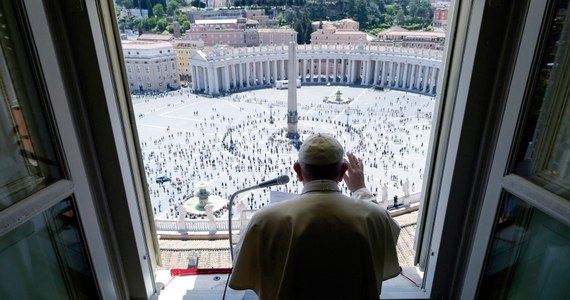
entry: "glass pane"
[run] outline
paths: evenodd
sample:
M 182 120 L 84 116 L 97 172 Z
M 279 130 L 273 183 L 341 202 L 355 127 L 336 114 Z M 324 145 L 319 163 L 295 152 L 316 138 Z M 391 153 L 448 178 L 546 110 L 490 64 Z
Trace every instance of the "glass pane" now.
M 21 39 L 24 32 L 16 21 L 17 13 L 12 5 L 12 1 L 1 1 L 0 6 L 0 144 L 0 188 L 0 211 L 29 195 L 60 177 L 50 140 L 38 93 L 34 86 L 34 76 L 28 63 L 29 58 L 26 52 L 29 47 L 25 47 Z
M 529 109 L 529 115 L 523 135 L 523 140 L 516 172 L 549 190 L 570 200 L 570 121 L 570 108 L 568 104 L 570 89 L 570 79 L 567 75 L 570 68 L 569 40 L 570 36 L 570 21 L 567 11 L 569 0 L 558 0 L 549 19 L 549 33 L 544 49 L 534 93 L 534 98 Z
M 519 300 L 530 299 L 570 299 L 570 289 L 566 286 L 570 279 L 570 274 L 567 269 L 570 264 L 570 228 L 529 205 L 512 195 L 508 195 L 501 209 L 485 276 L 482 283 L 479 299 L 515 299 Z
M 70 200 L 65 200 L 8 233 L 0 237 L 0 292 L 0 299 L 98 299 L 98 294 L 89 262 L 86 257 L 85 246 L 79 228 L 77 216 Z

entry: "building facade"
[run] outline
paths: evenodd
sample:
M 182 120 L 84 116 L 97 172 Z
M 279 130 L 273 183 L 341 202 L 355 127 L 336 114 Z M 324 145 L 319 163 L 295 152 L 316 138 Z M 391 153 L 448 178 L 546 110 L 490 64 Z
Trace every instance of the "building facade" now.
M 234 19 L 238 18 L 242 16 L 242 9 L 218 9 L 214 10 L 208 9 L 209 10 L 199 9 L 190 9 L 183 12 L 188 16 L 188 18 L 191 23 L 193 23 L 197 20 L 216 19 Z
M 176 53 L 171 43 L 165 42 L 157 42 L 153 43 L 147 42 L 137 42 L 123 41 L 122 46 L 123 54 L 125 59 L 129 89 L 132 92 L 150 92 L 163 91 L 180 88 L 180 80 L 178 70 Z
M 430 49 L 438 49 L 442 50 L 445 42 L 446 35 L 446 31 L 410 31 L 400 27 L 394 26 L 378 34 L 377 39 L 374 43 L 384 45 L 393 45 L 402 47 Z
M 359 23 L 351 19 L 345 19 L 333 22 L 329 21 L 317 21 L 312 23 L 313 31 L 311 34 L 311 44 L 318 45 L 349 45 L 368 44 L 374 40 L 374 37 L 364 32 L 359 31 Z
M 434 9 L 433 23 L 435 28 L 441 28 L 445 30 L 447 30 L 448 18 L 448 7 L 442 5 L 435 8 Z
M 191 81 L 191 70 L 190 57 L 194 55 L 198 49 L 202 49 L 204 47 L 204 43 L 200 40 L 199 41 L 185 40 L 179 39 L 181 40 L 174 40 L 172 43 L 174 51 L 176 54 L 179 75 L 181 81 Z
M 396 89 L 435 96 L 437 83 L 441 69 L 443 52 L 438 50 L 416 49 L 397 47 L 369 46 L 362 45 L 356 46 L 299 45 L 297 50 L 299 77 L 303 84 L 326 84 L 372 86 L 389 89 Z M 207 51 L 198 51 L 191 57 L 192 73 L 192 90 L 196 93 L 202 93 L 214 96 L 249 88 L 273 86 L 277 80 L 287 80 L 288 46 L 241 48 L 236 49 L 220 47 Z
M 185 34 L 185 38 L 191 40 L 202 40 L 205 46 L 211 46 L 223 44 L 233 47 L 242 47 L 259 46 L 259 35 L 257 31 L 258 22 L 253 20 L 248 20 L 244 18 L 239 18 L 237 19 L 197 20 Z
M 254 20 L 258 22 L 261 27 L 269 27 L 278 26 L 278 20 L 271 18 L 265 14 L 265 13 L 264 9 L 244 9 L 243 12 L 242 16 L 248 19 Z
M 359 22 L 356 21 L 352 19 L 341 19 L 343 20 L 333 21 L 316 21 L 312 22 L 312 27 L 313 31 L 315 31 L 319 29 L 330 27 L 334 28 L 340 31 L 359 31 Z
M 288 26 L 285 26 L 280 28 L 261 28 L 257 30 L 259 37 L 260 45 L 278 45 L 287 44 L 290 40 L 292 35 L 295 42 L 297 42 L 297 32 Z

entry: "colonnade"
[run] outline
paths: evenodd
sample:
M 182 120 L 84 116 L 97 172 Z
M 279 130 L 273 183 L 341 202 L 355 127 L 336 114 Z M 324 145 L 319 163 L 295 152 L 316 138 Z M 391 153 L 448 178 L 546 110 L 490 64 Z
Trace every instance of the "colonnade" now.
M 298 60 L 298 76 L 303 84 L 323 84 L 371 86 L 395 89 L 431 95 L 435 95 L 441 67 L 441 55 L 433 55 L 436 50 L 426 51 L 396 51 L 378 47 L 360 48 L 354 47 L 347 52 L 347 48 L 331 48 L 298 46 L 297 56 Z M 214 96 L 250 88 L 261 87 L 270 87 L 278 80 L 287 80 L 288 70 L 287 47 L 283 48 L 274 48 L 267 51 L 253 49 L 249 52 L 245 51 L 207 54 L 201 51 L 191 58 L 192 74 L 192 90 L 196 93 L 202 93 Z

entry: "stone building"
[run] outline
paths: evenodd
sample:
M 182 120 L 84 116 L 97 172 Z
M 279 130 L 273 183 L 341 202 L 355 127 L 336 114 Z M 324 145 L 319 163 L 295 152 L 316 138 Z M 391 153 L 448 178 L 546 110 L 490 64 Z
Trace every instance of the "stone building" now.
M 374 40 L 374 37 L 364 32 L 359 31 L 359 23 L 351 19 L 343 19 L 343 20 L 331 22 L 329 21 L 317 21 L 312 23 L 313 33 L 311 33 L 311 44 L 318 45 L 349 45 L 368 44 Z
M 190 57 L 194 55 L 198 49 L 204 48 L 204 43 L 200 40 L 196 41 L 183 39 L 179 39 L 172 41 L 173 47 L 176 54 L 179 76 L 181 81 L 191 81 L 191 70 Z
M 180 82 L 176 58 L 176 54 L 171 43 L 167 42 L 142 42 L 122 41 L 122 48 L 127 70 L 127 75 L 130 92 L 154 92 L 180 88 Z
M 442 49 L 445 41 L 446 35 L 445 31 L 410 31 L 400 27 L 394 26 L 378 34 L 378 38 L 374 43 L 385 45 L 393 45 L 402 47 L 413 48 L 436 49 Z
M 259 46 L 259 36 L 257 30 L 258 21 L 253 20 L 249 20 L 241 17 L 236 19 L 217 19 L 197 20 L 185 34 L 185 38 L 191 40 L 202 40 L 205 46 L 212 46 L 221 44 L 236 47 L 240 47 Z

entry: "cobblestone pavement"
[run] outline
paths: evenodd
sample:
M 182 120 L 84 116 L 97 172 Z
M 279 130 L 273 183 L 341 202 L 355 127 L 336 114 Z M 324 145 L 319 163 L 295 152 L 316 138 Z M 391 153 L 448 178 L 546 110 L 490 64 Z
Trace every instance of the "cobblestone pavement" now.
M 198 259 L 198 268 L 229 268 L 231 264 L 229 249 L 229 243 L 227 239 L 205 240 L 185 240 L 161 239 L 159 242 L 161 253 L 162 266 L 158 269 L 165 270 L 176 268 L 187 268 L 190 258 Z M 400 225 L 402 229 L 398 240 L 397 249 L 400 265 L 404 267 L 409 266 L 413 266 L 413 262 L 415 254 L 414 245 L 416 224 L 418 212 L 417 211 L 402 215 L 394 218 Z M 237 236 L 233 240 L 235 241 L 239 240 Z

